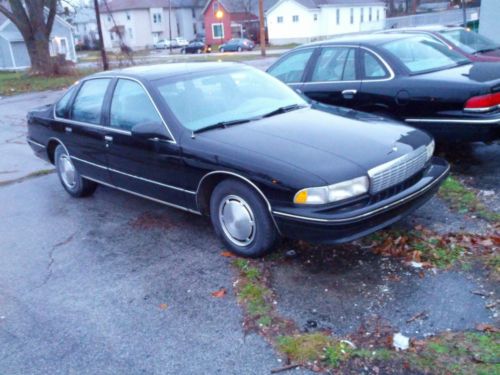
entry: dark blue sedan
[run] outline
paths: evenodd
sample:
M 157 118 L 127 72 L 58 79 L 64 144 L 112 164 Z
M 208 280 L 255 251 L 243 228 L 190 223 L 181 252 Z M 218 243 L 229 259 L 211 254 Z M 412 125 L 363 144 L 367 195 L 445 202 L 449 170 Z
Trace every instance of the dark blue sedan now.
M 242 38 L 233 38 L 219 47 L 219 51 L 222 52 L 235 51 L 240 52 L 245 50 L 248 51 L 252 51 L 255 46 L 254 42 L 248 39 Z

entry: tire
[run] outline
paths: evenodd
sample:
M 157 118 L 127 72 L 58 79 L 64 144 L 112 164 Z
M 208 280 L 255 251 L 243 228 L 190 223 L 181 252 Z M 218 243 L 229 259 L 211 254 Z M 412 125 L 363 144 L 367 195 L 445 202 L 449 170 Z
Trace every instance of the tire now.
M 240 47 L 238 47 L 237 51 L 240 52 L 242 52 L 242 48 Z
M 215 232 L 229 250 L 237 255 L 247 257 L 259 257 L 271 251 L 279 239 L 279 235 L 270 214 L 267 206 L 260 195 L 251 187 L 247 184 L 233 179 L 227 179 L 218 184 L 213 191 L 210 200 L 210 216 Z M 236 213 L 240 218 L 237 224 L 230 220 Z M 224 213 L 229 220 L 224 221 Z
M 218 50 L 222 53 L 224 53 L 224 48 L 221 48 Z
M 181 54 L 186 54 L 187 53 L 186 49 L 183 48 L 181 51 Z
M 201 49 L 197 49 L 196 53 L 197 51 L 197 54 L 201 54 L 202 52 L 202 50 Z
M 56 148 L 54 157 L 57 173 L 62 185 L 69 194 L 74 197 L 85 197 L 93 194 L 97 187 L 97 183 L 87 180 L 80 175 L 74 166 L 68 154 L 63 146 L 59 145 Z

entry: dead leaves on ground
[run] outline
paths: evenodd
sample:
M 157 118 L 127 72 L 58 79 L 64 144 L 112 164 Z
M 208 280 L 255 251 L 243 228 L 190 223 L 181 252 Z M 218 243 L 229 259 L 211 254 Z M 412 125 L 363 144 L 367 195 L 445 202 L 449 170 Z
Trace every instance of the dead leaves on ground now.
M 226 294 L 227 292 L 226 288 L 222 287 L 220 289 L 215 291 L 211 293 L 212 296 L 216 298 L 223 298 Z

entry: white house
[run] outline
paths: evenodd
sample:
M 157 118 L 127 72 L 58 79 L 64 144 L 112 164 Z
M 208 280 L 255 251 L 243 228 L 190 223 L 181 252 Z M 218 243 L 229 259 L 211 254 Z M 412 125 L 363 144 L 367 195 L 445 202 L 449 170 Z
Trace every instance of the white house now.
M 21 70 L 31 68 L 31 62 L 26 45 L 20 32 L 16 25 L 0 13 L 0 70 Z M 51 56 L 61 55 L 65 55 L 66 59 L 75 62 L 77 61 L 72 26 L 59 16 L 56 16 L 50 37 L 50 42 L 49 46 Z
M 480 11 L 481 12 L 480 16 L 479 33 L 499 43 L 500 43 L 500 36 L 498 23 L 500 18 L 500 5 L 498 0 L 482 0 Z
M 99 39 L 96 20 L 95 9 L 90 7 L 80 7 L 75 9 L 74 15 L 67 20 L 74 26 L 75 30 L 74 37 L 76 46 L 83 46 L 93 48 L 97 47 L 97 43 Z
M 266 12 L 267 25 L 270 44 L 301 43 L 329 38 L 335 35 L 374 30 L 380 30 L 384 28 L 386 13 L 385 1 L 380 0 L 280 0 Z
M 155 43 L 162 39 L 182 37 L 188 40 L 194 39 L 196 35 L 203 32 L 204 28 L 202 13 L 204 0 L 170 0 L 171 2 L 164 0 L 104 0 L 100 2 L 101 20 L 103 34 L 104 46 L 108 49 L 120 47 L 120 36 L 125 44 L 133 49 L 142 49 L 150 47 Z

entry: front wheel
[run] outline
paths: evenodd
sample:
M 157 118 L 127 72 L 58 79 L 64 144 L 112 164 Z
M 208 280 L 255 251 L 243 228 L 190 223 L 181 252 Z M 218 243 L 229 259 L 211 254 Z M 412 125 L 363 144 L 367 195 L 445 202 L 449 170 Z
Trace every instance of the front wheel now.
M 74 197 L 83 197 L 92 195 L 96 189 L 97 184 L 82 177 L 81 176 L 74 166 L 69 155 L 63 146 L 59 145 L 55 151 L 55 165 L 60 181 L 67 192 Z
M 222 240 L 229 250 L 238 255 L 248 257 L 258 257 L 270 252 L 278 240 L 279 236 L 266 204 L 253 188 L 242 182 L 235 180 L 225 180 L 215 187 L 210 200 L 210 217 L 216 233 Z
M 242 52 L 242 48 L 240 47 L 238 47 L 237 51 L 240 52 Z
M 224 53 L 224 48 L 221 48 L 218 50 L 222 53 Z

